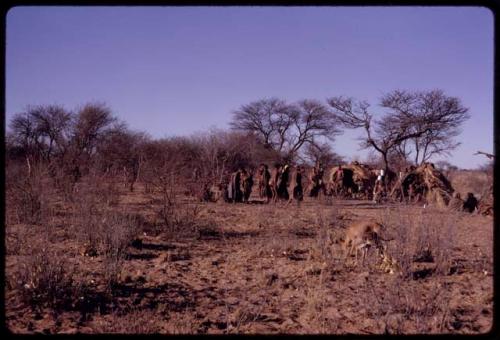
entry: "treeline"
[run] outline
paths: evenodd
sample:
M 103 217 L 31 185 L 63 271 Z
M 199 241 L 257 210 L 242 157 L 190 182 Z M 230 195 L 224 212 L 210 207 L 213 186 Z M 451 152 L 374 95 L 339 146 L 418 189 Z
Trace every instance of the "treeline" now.
M 303 100 L 296 103 L 290 103 L 274 98 L 257 101 L 244 105 L 233 113 L 232 128 L 242 131 L 250 131 L 256 134 L 266 146 L 277 151 L 287 159 L 295 159 L 301 156 L 306 145 L 306 150 L 326 151 L 330 142 L 345 129 L 361 129 L 364 135 L 360 139 L 360 148 L 373 150 L 380 158 L 387 172 L 392 164 L 397 165 L 403 163 L 421 165 L 435 155 L 447 155 L 459 145 L 454 139 L 460 134 L 460 125 L 469 118 L 468 109 L 463 106 L 459 98 L 447 96 L 442 90 L 420 91 L 408 91 L 396 90 L 381 96 L 378 106 L 385 112 L 377 116 L 368 102 L 340 96 L 328 98 L 325 103 L 317 100 Z
M 274 155 L 261 147 L 252 134 L 237 132 L 214 130 L 198 136 L 154 139 L 142 132 L 133 131 L 113 116 L 110 109 L 103 104 L 88 104 L 73 112 L 55 105 L 31 107 L 24 112 L 16 114 L 10 122 L 10 129 L 6 137 L 6 180 L 8 186 L 44 174 L 54 187 L 69 200 L 78 183 L 87 176 L 104 176 L 108 179 L 117 179 L 133 191 L 135 182 L 140 178 L 148 190 L 165 185 L 166 181 L 185 181 L 187 186 L 195 191 L 199 186 L 190 186 L 189 180 L 195 177 L 208 185 L 221 180 L 225 173 L 240 166 L 250 167 L 255 166 L 257 159 L 274 159 Z
M 147 190 L 164 187 L 171 181 L 184 184 L 188 193 L 202 197 L 207 194 L 209 186 L 223 183 L 231 172 L 240 167 L 255 168 L 262 162 L 269 164 L 276 162 L 311 164 L 319 161 L 328 166 L 345 161 L 331 147 L 331 142 L 346 129 L 359 129 L 365 132 L 360 147 L 373 150 L 382 165 L 388 168 L 422 163 L 434 155 L 448 153 L 459 145 L 453 140 L 460 132 L 459 127 L 468 117 L 468 109 L 463 106 L 458 98 L 446 96 L 442 90 L 414 92 L 396 90 L 382 96 L 379 105 L 384 111 L 383 115 L 375 117 L 367 102 L 343 97 L 331 97 L 324 102 L 306 99 L 293 104 L 276 98 L 264 99 L 249 103 L 232 112 L 231 130 L 212 130 L 200 135 L 155 139 L 142 132 L 132 130 L 114 116 L 110 108 L 102 103 L 90 103 L 71 111 L 57 105 L 32 106 L 12 117 L 6 137 L 6 157 L 7 183 L 29 178 L 42 168 L 55 188 L 69 198 L 82 178 L 89 175 L 118 179 L 132 191 L 139 178 Z

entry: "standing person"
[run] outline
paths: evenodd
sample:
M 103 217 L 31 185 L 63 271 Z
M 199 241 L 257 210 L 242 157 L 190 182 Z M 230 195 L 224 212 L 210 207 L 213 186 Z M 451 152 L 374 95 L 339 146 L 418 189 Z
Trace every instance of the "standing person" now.
M 318 183 L 321 188 L 324 186 L 323 180 L 324 172 L 325 172 L 323 164 L 320 162 L 319 162 L 316 175 L 317 175 Z
M 463 210 L 470 213 L 477 211 L 478 201 L 474 195 L 472 194 L 474 193 L 469 192 L 465 201 L 463 204 Z
M 322 164 L 318 161 L 312 169 L 309 176 L 309 187 L 308 191 L 310 197 L 317 197 L 320 191 L 323 190 L 324 193 L 325 191 L 325 185 L 323 181 L 324 171 Z
M 243 194 L 241 188 L 241 170 L 243 169 L 238 169 L 238 170 L 231 174 L 230 183 L 228 189 L 228 198 L 234 203 L 238 202 L 242 202 Z
M 398 189 L 400 194 L 399 197 L 399 201 L 401 202 L 405 201 L 405 193 L 403 187 L 403 181 L 404 177 L 407 173 L 408 169 L 406 166 L 404 169 L 400 169 L 399 173 L 399 177 L 397 183 L 397 189 Z M 391 191 L 391 195 L 395 190 L 394 186 Z
M 289 200 L 288 185 L 290 173 L 290 167 L 287 163 L 286 165 L 284 165 L 281 171 L 281 173 L 278 179 L 277 186 L 277 190 L 279 198 L 281 198 L 285 200 Z
M 272 192 L 271 188 L 269 184 L 271 179 L 271 175 L 268 169 L 268 165 L 261 163 L 258 170 L 259 190 L 259 197 L 261 198 L 265 198 L 267 203 L 269 202 L 269 198 L 272 197 Z
M 379 172 L 379 176 L 381 181 L 383 182 L 384 180 L 385 173 L 384 169 L 380 169 Z
M 339 164 L 337 169 L 335 173 L 336 191 L 336 195 L 343 193 L 344 183 L 344 174 L 343 170 L 342 165 Z
M 288 187 L 287 192 L 289 192 L 289 196 L 288 203 L 289 204 L 295 199 L 297 200 L 297 204 L 303 200 L 302 176 L 304 172 L 304 168 L 300 165 L 291 170 L 290 171 L 290 180 L 287 185 Z
M 408 189 L 408 203 L 412 203 L 414 198 L 416 194 L 416 186 L 413 182 L 409 184 Z
M 378 203 L 381 195 L 382 195 L 383 191 L 383 180 L 384 170 L 380 170 L 379 169 L 377 178 L 375 182 L 373 194 L 373 203 Z
M 381 197 L 383 194 L 384 196 L 387 191 L 387 185 L 385 177 L 385 171 L 386 170 L 382 169 L 380 171 L 380 179 L 382 186 L 382 188 Z
M 316 183 L 317 173 L 316 166 L 314 166 L 311 170 L 311 171 L 309 175 L 309 186 L 307 191 L 308 191 L 310 197 L 311 197 L 315 196 L 317 187 L 317 181 Z
M 324 172 L 324 169 L 323 164 L 319 161 L 317 161 L 314 168 L 317 175 L 321 174 L 321 176 Z
M 269 181 L 269 186 L 271 191 L 271 195 L 273 202 L 276 202 L 278 198 L 278 183 L 280 180 L 282 169 L 282 165 L 278 163 L 276 163 L 271 173 L 271 177 Z
M 226 189 L 227 196 L 227 200 L 228 202 L 232 202 L 234 197 L 233 182 L 233 174 L 231 174 L 229 181 L 227 184 L 227 191 Z
M 249 203 L 249 198 L 252 190 L 253 182 L 253 177 L 252 173 L 241 167 L 240 172 L 240 181 L 242 196 L 242 201 L 245 203 Z

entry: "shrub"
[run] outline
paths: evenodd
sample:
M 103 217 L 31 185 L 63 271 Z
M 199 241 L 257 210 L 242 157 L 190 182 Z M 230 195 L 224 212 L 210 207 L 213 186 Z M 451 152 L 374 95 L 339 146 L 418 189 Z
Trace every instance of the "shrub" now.
M 42 166 L 33 167 L 30 175 L 26 174 L 18 167 L 10 166 L 6 172 L 6 191 L 7 193 L 6 206 L 8 222 L 13 222 L 11 217 L 15 217 L 18 223 L 37 224 L 41 224 L 47 221 L 51 213 L 49 203 L 49 198 L 52 192 L 50 186 L 47 182 L 47 170 Z
M 26 257 L 26 262 L 20 266 L 18 272 L 14 275 L 17 288 L 21 291 L 21 296 L 24 302 L 34 308 L 41 308 L 47 306 L 56 310 L 71 306 L 78 299 L 80 288 L 74 279 L 75 271 L 70 265 L 66 257 L 49 250 L 46 246 L 34 248 L 31 254 Z
M 122 270 L 123 264 L 126 257 L 126 250 L 128 247 L 136 237 L 139 231 L 137 221 L 134 217 L 113 212 L 109 212 L 103 216 L 100 230 L 101 246 L 104 256 L 104 274 L 107 288 L 111 288 L 116 284 Z
M 139 234 L 144 222 L 137 214 L 127 214 L 112 210 L 109 205 L 110 201 L 110 197 L 103 193 L 110 189 L 105 186 L 99 189 L 98 184 L 88 183 L 80 189 L 79 195 L 76 198 L 74 204 L 73 224 L 77 229 L 78 237 L 84 244 L 84 255 L 93 256 L 104 255 L 104 276 L 107 288 L 110 289 L 116 284 L 126 256 L 126 249 Z
M 81 190 L 80 194 L 75 197 L 75 201 L 73 207 L 73 226 L 76 228 L 77 234 L 81 241 L 85 243 L 86 249 L 85 251 L 87 255 L 93 254 L 97 254 L 101 232 L 100 228 L 103 215 L 102 207 L 99 203 L 98 196 L 89 190 Z
M 73 204 L 73 224 L 77 229 L 77 233 L 81 241 L 85 243 L 87 253 L 97 255 L 98 251 L 103 251 L 103 245 L 106 239 L 109 235 L 117 232 L 115 223 L 117 220 L 116 213 L 111 210 L 112 205 L 117 204 L 119 193 L 114 180 L 109 181 L 102 177 L 94 176 L 88 176 L 90 177 L 80 183 L 80 187 L 78 193 L 75 197 Z M 131 217 L 129 222 L 137 229 L 139 221 Z
M 372 293 L 367 295 L 367 302 L 370 306 L 370 313 L 375 319 L 379 321 L 383 332 L 387 334 L 443 333 L 447 326 L 450 307 L 449 303 L 450 297 L 446 287 L 442 287 L 439 283 L 434 283 L 425 289 L 426 293 L 421 294 L 422 290 L 419 286 L 423 284 L 419 281 L 408 281 L 400 276 L 393 276 L 386 284 L 383 289 L 377 289 L 377 285 L 369 275 L 366 280 L 367 289 Z
M 405 278 L 410 278 L 414 273 L 414 263 L 419 262 L 434 263 L 434 273 L 445 275 L 449 273 L 451 264 L 451 252 L 454 242 L 452 228 L 456 223 L 456 215 L 429 208 L 424 211 L 412 212 L 411 210 L 401 207 L 393 211 L 387 209 L 382 215 L 382 223 L 386 226 L 394 240 L 393 242 L 389 242 L 388 249 L 389 255 L 397 261 L 401 275 Z
M 165 181 L 160 189 L 161 194 L 159 210 L 157 208 L 157 217 L 164 232 L 170 237 L 192 237 L 197 235 L 199 228 L 211 223 L 208 222 L 200 218 L 201 207 L 196 204 L 190 204 L 185 202 L 181 202 L 178 195 L 175 191 L 173 182 L 169 181 Z

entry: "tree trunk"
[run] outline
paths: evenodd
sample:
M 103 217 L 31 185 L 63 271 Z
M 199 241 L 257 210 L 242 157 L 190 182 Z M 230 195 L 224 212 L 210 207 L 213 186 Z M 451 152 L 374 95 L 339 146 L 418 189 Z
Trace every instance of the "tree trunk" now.
M 383 152 L 382 154 L 384 163 L 385 171 L 383 182 L 385 191 L 387 191 L 388 180 L 389 176 L 389 172 L 388 157 L 387 152 Z
M 28 177 L 32 176 L 31 175 L 31 166 L 29 158 L 29 156 L 26 157 L 26 158 L 28 170 Z
M 418 140 L 416 140 L 415 143 L 415 148 L 416 152 L 415 159 L 415 166 L 418 166 L 419 164 L 419 152 L 420 152 L 418 144 Z

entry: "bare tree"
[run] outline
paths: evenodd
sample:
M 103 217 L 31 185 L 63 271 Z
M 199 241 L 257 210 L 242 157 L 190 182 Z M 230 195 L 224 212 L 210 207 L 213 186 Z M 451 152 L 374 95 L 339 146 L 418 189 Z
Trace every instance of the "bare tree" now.
M 400 154 L 406 158 L 413 156 L 414 164 L 422 164 L 427 161 L 433 156 L 438 155 L 448 154 L 460 144 L 453 139 L 460 134 L 460 127 L 463 122 L 469 118 L 468 109 L 463 106 L 458 98 L 446 96 L 442 90 L 437 90 L 414 92 L 396 90 L 385 95 L 381 100 L 381 106 L 385 108 L 389 109 L 389 114 L 414 120 L 411 128 L 414 132 L 425 130 L 426 132 L 420 135 L 418 134 L 411 138 L 401 143 L 397 148 Z
M 256 167 L 255 157 L 254 153 L 259 150 L 256 139 L 254 135 L 245 133 L 231 131 L 217 130 L 214 129 L 204 134 L 192 137 L 192 141 L 198 145 L 200 150 L 199 160 L 196 166 L 201 177 L 212 183 L 219 182 L 224 182 L 225 176 L 241 167 L 252 168 Z
M 262 140 L 265 147 L 274 149 L 281 152 L 285 145 L 287 132 L 290 128 L 292 124 L 292 120 L 290 107 L 285 101 L 275 98 L 257 100 L 242 106 L 240 109 L 233 111 L 233 120 L 231 123 L 231 127 L 236 130 L 249 131 L 256 133 Z
M 54 152 L 58 153 L 62 152 L 67 145 L 70 124 L 73 115 L 62 107 L 54 105 L 50 105 L 48 106 L 38 106 L 30 111 L 34 122 L 37 135 L 43 140 L 39 143 L 45 145 L 44 157 L 49 163 Z
M 379 105 L 389 110 L 378 120 L 373 120 L 373 115 L 368 110 L 370 105 L 365 101 L 355 101 L 351 98 L 335 97 L 328 99 L 328 103 L 342 124 L 348 128 L 364 128 L 367 138 L 363 138 L 361 146 L 365 148 L 371 148 L 380 153 L 383 159 L 386 171 L 389 171 L 389 155 L 397 152 L 407 157 L 414 151 L 416 155 L 415 162 L 427 160 L 433 155 L 447 152 L 456 146 L 451 139 L 459 133 L 458 127 L 467 117 L 467 109 L 463 107 L 457 98 L 445 96 L 441 90 L 413 93 L 397 90 L 383 96 Z M 409 151 L 411 140 L 414 144 L 414 149 Z
M 486 173 L 489 178 L 493 178 L 494 166 L 495 159 L 495 155 L 493 154 L 481 151 L 477 151 L 474 155 L 482 155 L 486 156 L 489 160 L 487 163 L 482 165 L 478 167 L 478 169 Z
M 125 183 L 128 187 L 130 191 L 134 191 L 134 185 L 138 178 L 144 161 L 144 156 L 142 152 L 142 145 L 150 139 L 145 133 L 132 131 L 122 124 L 108 131 L 103 137 L 102 141 L 97 147 L 98 162 L 102 170 L 107 173 L 113 172 L 116 176 L 119 172 L 124 175 Z
M 334 152 L 330 144 L 324 143 L 319 145 L 310 143 L 306 146 L 304 154 L 305 158 L 312 164 L 320 163 L 326 166 L 345 163 L 345 159 L 341 156 Z
M 115 124 L 119 124 L 118 120 L 112 114 L 110 109 L 104 103 L 90 103 L 85 105 L 77 111 L 72 126 L 69 149 L 64 158 L 64 163 L 68 171 L 72 173 L 75 181 L 80 177 L 82 173 L 87 171 L 93 157 L 96 153 L 98 144 L 104 139 L 106 132 L 113 128 L 117 128 Z
M 117 122 L 116 118 L 112 116 L 111 110 L 105 105 L 101 103 L 97 103 L 93 104 L 85 104 L 77 113 L 73 129 L 73 141 L 77 151 L 80 154 L 84 153 L 89 156 L 95 152 L 96 145 L 103 136 L 105 131 L 111 127 L 113 123 Z
M 369 105 L 366 101 L 355 102 L 352 98 L 334 97 L 327 100 L 338 120 L 346 127 L 352 129 L 363 128 L 366 134 L 366 138 L 361 139 L 361 148 L 372 148 L 382 156 L 386 172 L 389 170 L 389 153 L 401 143 L 412 136 L 414 134 L 409 132 L 409 122 L 398 121 L 397 117 L 390 116 L 388 115 L 377 121 L 373 122 L 373 115 L 368 112 Z
M 29 113 L 29 108 L 28 111 L 16 114 L 15 114 L 10 123 L 11 133 L 12 131 L 11 146 L 11 150 L 17 149 L 17 154 L 21 155 L 22 154 L 26 161 L 28 177 L 31 173 L 32 165 L 35 159 L 40 158 L 36 156 L 41 154 L 39 149 L 40 147 L 37 142 L 38 138 L 37 131 L 33 118 Z
M 342 132 L 337 127 L 337 121 L 326 106 L 315 100 L 303 100 L 292 106 L 291 113 L 293 124 L 293 132 L 289 134 L 287 153 L 293 157 L 297 154 L 301 147 L 305 144 L 317 144 L 319 139 L 324 138 L 324 140 L 333 141 L 336 136 Z
M 71 113 L 67 111 L 62 107 L 55 105 L 41 106 L 29 106 L 24 112 L 14 115 L 10 123 L 11 133 L 11 141 L 16 147 L 18 152 L 24 154 L 28 167 L 28 173 L 30 173 L 32 164 L 35 160 L 50 162 L 54 153 L 60 153 L 65 146 L 67 141 L 67 135 L 69 130 L 71 118 Z
M 474 155 L 481 155 L 481 154 L 485 156 L 491 160 L 493 160 L 495 156 L 492 154 L 481 151 L 477 151 Z
M 190 156 L 188 151 L 185 147 L 186 142 L 186 138 L 170 138 L 166 139 L 146 141 L 141 147 L 144 165 L 141 178 L 148 192 L 153 189 L 160 194 L 161 200 L 161 207 L 157 214 L 162 219 L 166 226 L 171 226 L 178 204 L 177 196 L 179 188 L 184 184 L 186 165 Z
M 295 158 L 304 144 L 316 144 L 321 139 L 333 141 L 336 135 L 340 133 L 336 126 L 336 121 L 334 116 L 329 112 L 328 108 L 318 101 L 314 100 L 303 100 L 293 104 L 288 104 L 282 100 L 274 98 L 270 99 L 265 99 L 244 105 L 238 110 L 233 112 L 233 120 L 231 124 L 233 129 L 255 133 L 262 141 L 265 146 L 273 149 L 280 153 L 287 160 L 291 160 Z
M 174 185 L 185 184 L 191 177 L 193 166 L 200 162 L 200 153 L 197 146 L 187 137 L 173 137 L 156 140 L 147 140 L 140 144 L 141 162 L 141 174 L 140 179 L 145 185 L 147 191 L 154 188 L 164 190 L 169 186 Z

